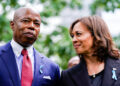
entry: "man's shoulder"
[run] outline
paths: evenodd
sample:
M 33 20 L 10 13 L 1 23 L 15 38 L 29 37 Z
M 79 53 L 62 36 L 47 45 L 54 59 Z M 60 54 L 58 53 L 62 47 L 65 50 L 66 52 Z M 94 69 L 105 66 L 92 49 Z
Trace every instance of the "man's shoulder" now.
M 10 46 L 10 42 L 7 43 L 0 46 L 0 52 L 5 50 Z

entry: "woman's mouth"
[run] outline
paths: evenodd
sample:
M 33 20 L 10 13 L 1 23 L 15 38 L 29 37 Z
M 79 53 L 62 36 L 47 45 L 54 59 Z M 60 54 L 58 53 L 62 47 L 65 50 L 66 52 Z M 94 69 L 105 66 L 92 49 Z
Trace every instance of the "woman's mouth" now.
M 81 45 L 79 44 L 75 44 L 73 45 L 75 49 L 79 47 Z

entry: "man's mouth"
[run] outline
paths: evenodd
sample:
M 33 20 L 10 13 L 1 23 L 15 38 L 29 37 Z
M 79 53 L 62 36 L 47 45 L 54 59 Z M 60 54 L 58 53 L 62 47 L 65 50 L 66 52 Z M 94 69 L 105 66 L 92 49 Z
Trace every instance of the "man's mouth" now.
M 26 36 L 29 37 L 34 37 L 34 34 L 31 32 L 27 32 L 23 34 Z

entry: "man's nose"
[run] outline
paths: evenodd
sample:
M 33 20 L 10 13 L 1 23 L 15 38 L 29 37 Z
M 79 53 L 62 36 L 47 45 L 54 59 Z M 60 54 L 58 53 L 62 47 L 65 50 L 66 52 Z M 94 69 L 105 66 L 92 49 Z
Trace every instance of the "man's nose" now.
M 34 22 L 30 22 L 29 27 L 29 29 L 34 30 L 35 29 Z

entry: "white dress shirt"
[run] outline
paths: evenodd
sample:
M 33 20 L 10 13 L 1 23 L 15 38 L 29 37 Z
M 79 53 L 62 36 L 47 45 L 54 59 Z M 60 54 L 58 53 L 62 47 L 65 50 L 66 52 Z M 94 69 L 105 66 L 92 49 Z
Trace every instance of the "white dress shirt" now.
M 14 39 L 12 39 L 11 44 L 13 51 L 14 52 L 17 65 L 19 73 L 20 78 L 21 80 L 21 75 L 22 67 L 23 55 L 22 57 L 21 53 L 23 49 L 23 47 L 21 45 L 14 41 Z M 32 64 L 32 68 L 33 74 L 34 76 L 34 57 L 33 46 L 30 46 L 26 48 L 28 52 L 28 56 L 29 56 Z

